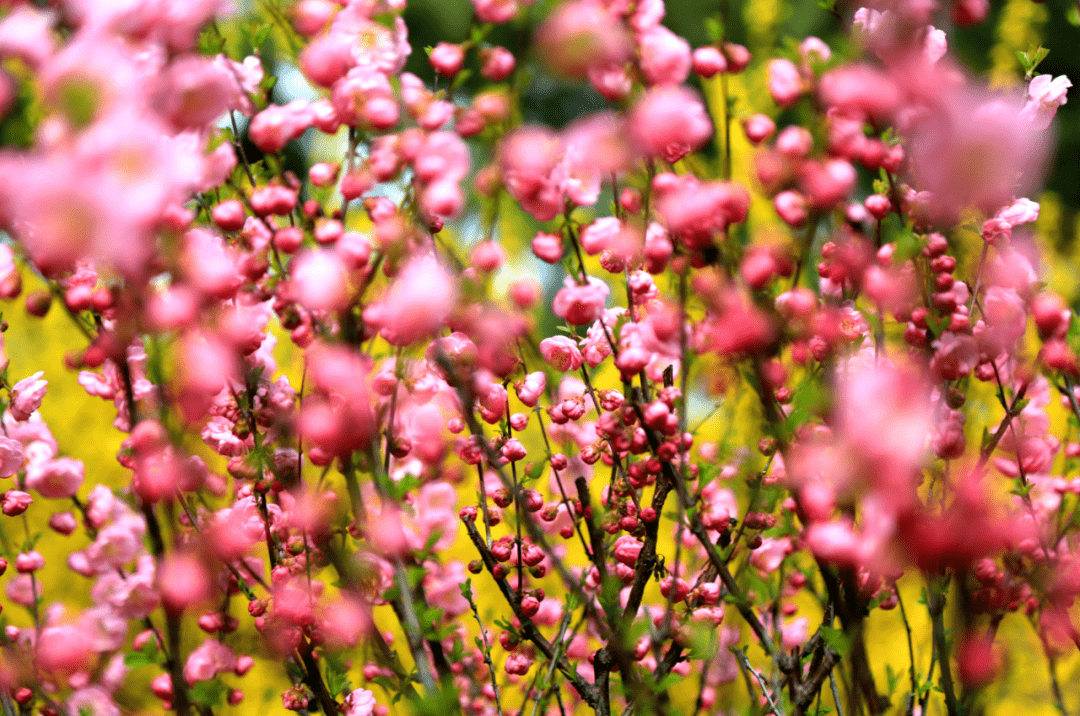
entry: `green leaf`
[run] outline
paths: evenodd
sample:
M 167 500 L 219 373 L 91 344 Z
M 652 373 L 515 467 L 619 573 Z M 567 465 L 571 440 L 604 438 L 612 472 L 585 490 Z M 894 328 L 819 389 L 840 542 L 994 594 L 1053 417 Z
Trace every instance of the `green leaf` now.
M 190 688 L 189 693 L 192 702 L 200 706 L 211 708 L 216 708 L 221 707 L 224 703 L 225 696 L 228 691 L 228 687 L 219 680 L 215 679 L 210 681 L 199 682 Z
M 343 669 L 334 668 L 329 664 L 327 668 L 326 681 L 327 688 L 330 694 L 335 697 L 345 689 L 351 686 L 351 683 Z
M 718 42 L 724 38 L 724 27 L 722 22 L 716 17 L 705 18 L 705 29 L 708 36 L 714 41 Z
M 139 651 L 131 652 L 126 654 L 124 660 L 125 665 L 130 668 L 137 668 L 150 665 L 155 665 L 159 663 L 159 653 L 155 639 L 148 639 L 147 641 Z
M 682 678 L 680 675 L 671 673 L 665 676 L 660 682 L 655 685 L 654 690 L 659 693 L 669 690 L 678 684 L 682 682 Z
M 538 479 L 542 475 L 548 464 L 546 461 L 541 461 L 532 465 L 527 471 L 523 481 L 530 481 Z
M 459 585 L 461 592 L 462 596 L 471 603 L 473 600 L 473 596 L 471 584 L 471 578 L 465 581 L 464 583 Z
M 450 86 L 450 92 L 452 93 L 461 87 L 472 75 L 472 70 L 467 68 L 459 71 L 454 77 Z
M 1026 51 L 1016 51 L 1017 57 L 1025 71 L 1025 77 L 1029 78 L 1033 76 L 1036 68 L 1049 54 L 1049 50 L 1040 46 L 1032 46 Z
M 260 49 L 266 41 L 273 26 L 267 24 L 257 29 L 252 36 L 252 47 L 256 50 Z
M 846 654 L 850 647 L 851 643 L 850 637 L 841 629 L 823 625 L 819 628 L 823 640 L 828 645 L 842 657 Z
M 928 314 L 925 319 L 928 328 L 934 337 L 939 337 L 949 325 L 951 321 L 951 316 L 935 316 L 932 314 Z
M 894 693 L 900 678 L 901 674 L 894 671 L 890 664 L 886 664 L 886 671 L 888 687 L 888 694 L 891 695 Z

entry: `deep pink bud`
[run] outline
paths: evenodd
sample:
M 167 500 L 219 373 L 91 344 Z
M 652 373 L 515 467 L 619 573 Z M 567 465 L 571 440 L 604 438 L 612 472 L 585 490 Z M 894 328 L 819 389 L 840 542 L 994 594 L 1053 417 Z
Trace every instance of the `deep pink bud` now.
M 17 516 L 23 514 L 28 508 L 33 501 L 32 497 L 25 492 L 14 490 L 10 490 L 3 494 L 2 503 L 2 509 L 4 514 L 8 516 Z
M 721 53 L 718 48 L 711 46 L 707 46 L 694 49 L 692 56 L 692 65 L 694 73 L 705 78 L 709 78 L 719 73 L 725 72 L 728 68 L 728 64 L 726 59 Z
M 440 42 L 431 52 L 429 58 L 430 63 L 436 72 L 444 76 L 453 76 L 463 67 L 464 55 L 461 46 L 444 42 Z
M 492 81 L 499 82 L 506 79 L 515 70 L 515 59 L 512 53 L 504 47 L 498 46 L 480 51 L 481 66 L 481 75 Z

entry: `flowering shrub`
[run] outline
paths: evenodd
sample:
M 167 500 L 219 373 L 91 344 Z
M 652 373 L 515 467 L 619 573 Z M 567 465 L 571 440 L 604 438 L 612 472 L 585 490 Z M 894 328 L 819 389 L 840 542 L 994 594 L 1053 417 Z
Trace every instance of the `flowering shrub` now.
M 756 57 L 726 37 L 724 12 L 709 23 L 716 43 L 695 49 L 663 25 L 663 0 L 566 0 L 542 11 L 525 0 L 475 0 L 470 40 L 428 48 L 433 83 L 404 71 L 411 48 L 401 0 L 263 2 L 273 26 L 247 28 L 245 44 L 261 49 L 271 31 L 285 49 L 272 70 L 256 52 L 228 57 L 220 24 L 239 11 L 223 0 L 61 0 L 48 9 L 9 0 L 0 23 L 0 103 L 11 143 L 0 157 L 0 291 L 36 316 L 63 310 L 83 336 L 65 360 L 87 393 L 108 401 L 124 440 L 114 466 L 68 458 L 37 410 L 49 399 L 45 371 L 4 377 L 0 477 L 12 481 L 2 498 L 5 608 L 26 607 L 25 627 L 5 623 L 0 670 L 2 712 L 105 716 L 148 706 L 204 716 L 245 702 L 245 674 L 260 665 L 277 680 L 270 694 L 288 710 L 364 716 L 389 713 L 714 713 L 748 700 L 752 714 L 981 712 L 1009 656 L 997 629 L 1015 613 L 1041 642 L 1054 704 L 1067 714 L 1055 662 L 1080 642 L 1072 609 L 1080 592 L 1078 334 L 1069 305 L 1039 280 L 1031 232 L 1041 207 L 1032 200 L 1051 154 L 1053 118 L 1071 81 L 1035 73 L 1044 51 L 1026 54 L 1023 92 L 989 91 L 955 64 L 942 25 L 982 22 L 986 0 L 825 5 L 849 35 L 838 47 L 808 36 L 780 57 Z M 539 73 L 589 85 L 610 107 L 559 129 L 524 122 L 522 88 Z M 871 615 L 897 608 L 908 633 L 883 672 L 867 648 Z M 729 89 L 735 75 L 761 67 L 774 112 L 743 113 Z M 273 103 L 271 88 L 290 57 L 319 98 Z M 309 161 L 302 178 L 287 154 L 317 134 L 338 139 L 336 161 Z M 502 23 L 534 31 L 534 51 L 494 46 L 486 40 Z M 515 255 L 503 216 L 538 223 L 530 257 Z M 504 276 L 531 260 L 554 265 L 548 282 Z M 915 650 L 908 613 L 926 611 L 929 647 Z M 57 565 L 45 553 L 79 533 L 86 543 Z M 42 589 L 42 573 L 66 570 L 70 593 Z M 747 173 L 732 160 L 742 137 L 757 148 Z M 921 606 L 904 602 L 900 582 L 922 586 Z M 1050 420 L 1057 401 L 1072 415 L 1065 427 Z

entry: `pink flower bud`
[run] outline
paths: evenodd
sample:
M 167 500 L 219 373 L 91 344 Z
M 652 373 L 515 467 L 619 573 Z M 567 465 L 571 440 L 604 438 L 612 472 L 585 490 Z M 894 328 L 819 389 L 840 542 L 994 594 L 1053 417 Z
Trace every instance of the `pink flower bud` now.
M 515 59 L 512 53 L 504 47 L 498 46 L 481 51 L 480 57 L 482 65 L 481 70 L 482 76 L 492 81 L 499 82 L 506 79 L 515 70 Z
M 743 120 L 743 125 L 744 131 L 749 141 L 754 144 L 758 144 L 764 141 L 774 134 L 776 130 L 776 126 L 774 121 L 766 115 L 758 113 L 750 116 Z
M 571 339 L 565 336 L 558 336 L 545 339 L 540 343 L 539 349 L 545 360 L 557 370 L 562 372 L 575 371 L 583 365 L 583 357 L 576 343 Z
M 807 199 L 797 192 L 792 190 L 780 192 L 774 199 L 774 206 L 781 219 L 790 226 L 797 228 L 804 225 L 808 216 Z
M 238 231 L 243 228 L 246 218 L 244 206 L 238 199 L 232 199 L 222 202 L 213 208 L 212 215 L 213 221 L 224 231 Z
M 557 263 L 561 260 L 563 253 L 563 248 L 562 235 L 541 232 L 536 235 L 532 242 L 532 251 L 537 257 L 546 262 L 552 264 Z
M 471 253 L 470 260 L 473 266 L 481 271 L 488 272 L 492 272 L 498 270 L 506 261 L 507 256 L 505 250 L 498 244 L 492 241 L 482 241 L 473 248 Z
M 66 536 L 71 534 L 78 528 L 78 521 L 72 512 L 68 511 L 66 512 L 54 513 L 51 517 L 48 524 L 50 528 L 59 533 Z
M 768 67 L 768 88 L 775 102 L 782 107 L 789 107 L 797 101 L 803 90 L 803 84 L 797 67 L 789 60 L 781 58 L 770 60 Z
M 752 56 L 748 49 L 744 46 L 730 42 L 724 44 L 722 49 L 728 65 L 728 71 L 734 74 L 742 72 L 750 63 Z
M 25 574 L 34 572 L 44 568 L 45 564 L 45 559 L 38 551 L 31 551 L 26 553 L 20 553 L 16 558 L 16 568 L 19 573 Z
M 19 381 L 10 390 L 11 400 L 9 408 L 12 417 L 17 421 L 22 422 L 28 420 L 34 412 L 40 408 L 43 399 L 47 391 L 47 381 L 41 379 L 44 374 L 43 370 Z
M 2 509 L 4 514 L 8 516 L 17 516 L 23 514 L 28 508 L 33 501 L 30 495 L 24 492 L 14 490 L 10 490 L 4 493 L 2 500 Z
M 727 61 L 718 48 L 711 46 L 707 46 L 694 49 L 692 56 L 692 65 L 694 73 L 705 78 L 710 78 L 719 73 L 725 72 L 728 68 Z
M 440 42 L 431 52 L 428 60 L 436 72 L 444 76 L 454 76 L 462 67 L 464 59 L 464 53 L 459 45 L 444 42 Z
M 886 217 L 891 208 L 891 202 L 887 196 L 880 194 L 874 194 L 867 197 L 864 201 L 864 205 L 869 213 L 877 220 L 880 221 Z

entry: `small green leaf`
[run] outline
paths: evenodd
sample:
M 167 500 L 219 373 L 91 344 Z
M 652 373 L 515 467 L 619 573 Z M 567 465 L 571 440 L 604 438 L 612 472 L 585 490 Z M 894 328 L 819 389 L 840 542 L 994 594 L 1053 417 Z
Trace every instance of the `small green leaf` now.
M 472 70 L 468 69 L 463 69 L 454 76 L 449 89 L 451 93 L 460 88 L 472 75 Z
M 722 22 L 716 17 L 705 18 L 705 29 L 708 36 L 714 41 L 721 41 L 724 37 L 724 27 Z
M 224 703 L 225 696 L 228 690 L 227 686 L 219 680 L 215 679 L 210 681 L 199 682 L 190 688 L 189 693 L 192 702 L 200 706 L 211 708 L 221 707 Z
M 130 668 L 138 668 L 144 666 L 159 664 L 159 653 L 155 639 L 148 639 L 140 650 L 126 654 L 124 660 L 125 665 Z
M 823 640 L 835 651 L 841 656 L 844 656 L 850 648 L 850 637 L 841 629 L 823 625 L 819 629 Z

